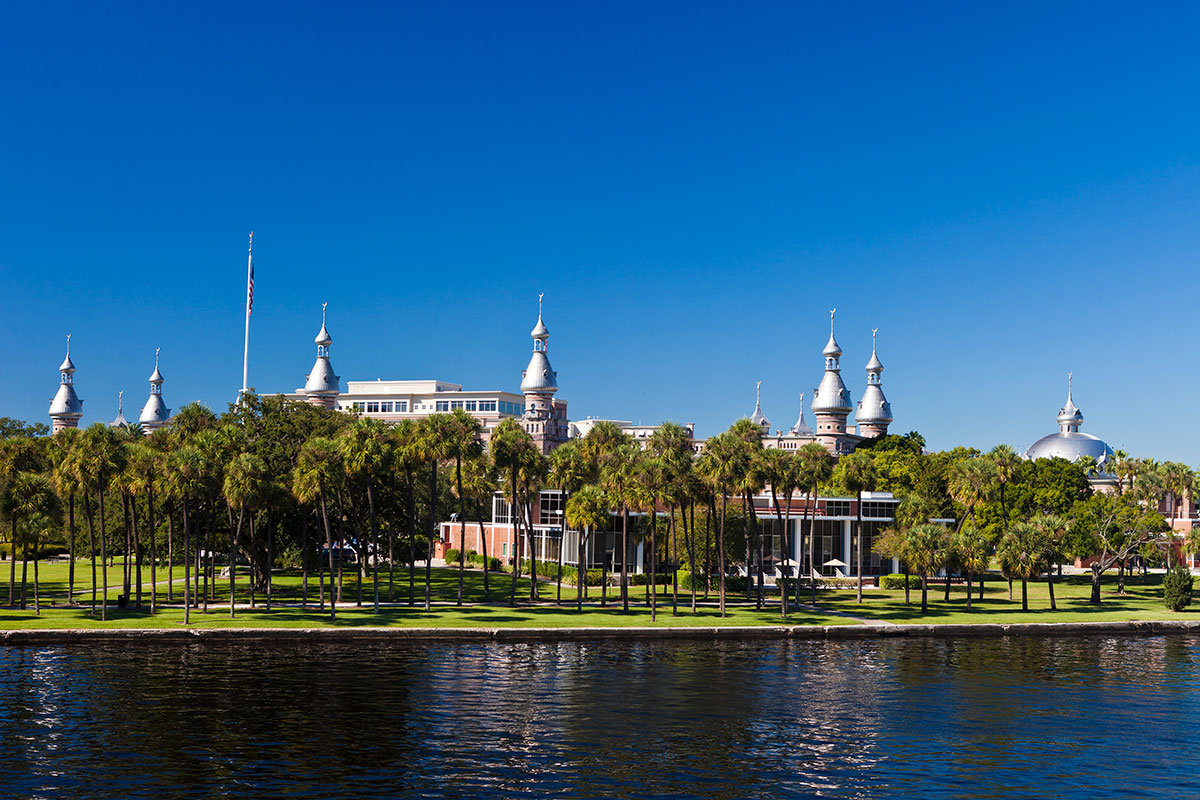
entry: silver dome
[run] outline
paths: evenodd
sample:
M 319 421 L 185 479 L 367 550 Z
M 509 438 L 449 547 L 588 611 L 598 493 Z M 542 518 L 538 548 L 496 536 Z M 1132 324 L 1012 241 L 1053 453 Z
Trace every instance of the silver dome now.
M 314 339 L 314 343 L 320 346 L 325 346 L 327 347 L 332 344 L 332 339 L 323 320 L 322 326 L 318 334 Z
M 1045 436 L 1033 443 L 1025 452 L 1025 457 L 1030 460 L 1042 458 L 1063 458 L 1069 461 L 1076 461 L 1085 457 L 1095 459 L 1102 467 L 1113 456 L 1114 451 L 1107 443 L 1097 437 L 1081 432 L 1061 432 Z
M 61 383 L 52 401 L 48 412 L 50 416 L 77 417 L 82 416 L 82 403 L 75 391 L 73 385 L 66 383 Z
M 865 389 L 855 414 L 856 423 L 889 423 L 893 421 L 890 405 L 883 393 L 881 385 L 869 383 Z
M 164 379 L 159 368 L 156 363 L 154 371 L 149 379 L 150 384 L 161 385 L 164 381 Z
M 535 350 L 532 354 L 529 364 L 523 372 L 523 378 L 520 385 L 521 391 L 525 393 L 552 394 L 556 392 L 558 388 L 556 374 L 551 368 L 548 358 L 544 350 Z
M 311 372 L 306 377 L 305 394 L 339 394 L 339 376 L 334 374 L 328 357 L 321 356 L 317 358 Z
M 550 334 L 543 321 L 540 311 L 537 323 L 531 333 L 531 338 L 540 339 L 548 338 Z
M 818 388 L 814 390 L 811 407 L 814 413 L 839 413 L 848 414 L 852 409 L 849 393 L 838 371 L 834 369 L 827 369 Z
M 68 350 L 68 352 L 58 371 L 62 373 L 70 375 L 76 372 L 76 368 L 71 359 Z
M 144 425 L 159 425 L 164 424 L 168 421 L 170 414 L 170 410 L 166 407 L 161 394 L 152 393 L 149 397 L 146 404 L 142 410 L 139 418 L 139 422 Z
M 823 351 L 823 355 L 834 358 L 840 358 L 842 351 L 836 340 L 832 330 L 830 337 Z

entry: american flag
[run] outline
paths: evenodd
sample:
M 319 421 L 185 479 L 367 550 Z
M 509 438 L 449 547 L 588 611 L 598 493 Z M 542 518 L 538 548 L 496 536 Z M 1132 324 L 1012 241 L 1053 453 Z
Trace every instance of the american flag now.
M 251 314 L 253 306 L 254 288 L 254 268 L 252 260 L 250 262 L 248 277 L 247 296 L 247 317 Z

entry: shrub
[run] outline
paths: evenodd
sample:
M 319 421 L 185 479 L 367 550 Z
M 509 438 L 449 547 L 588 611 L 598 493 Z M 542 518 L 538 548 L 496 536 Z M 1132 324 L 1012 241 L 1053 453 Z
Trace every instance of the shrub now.
M 905 588 L 905 575 L 896 573 L 881 576 L 878 581 L 879 587 L 885 589 L 901 589 Z M 921 581 L 919 576 L 910 574 L 908 577 L 908 588 L 913 589 L 919 589 L 921 586 Z
M 1193 583 L 1194 579 L 1189 571 L 1178 566 L 1166 573 L 1163 579 L 1163 592 L 1165 604 L 1170 611 L 1178 612 L 1189 606 L 1192 600 Z
M 467 562 L 474 565 L 478 565 L 481 569 L 484 562 L 482 555 L 478 554 L 473 551 L 469 551 L 467 557 Z M 496 557 L 488 557 L 488 570 L 497 572 L 501 571 L 501 566 L 500 559 Z
M 460 552 L 458 548 L 448 548 L 445 552 L 444 559 L 447 564 L 458 563 Z
M 629 584 L 635 586 L 644 586 L 648 584 L 649 580 L 649 574 L 645 573 L 638 573 L 629 575 Z M 655 585 L 671 585 L 671 573 L 656 573 Z

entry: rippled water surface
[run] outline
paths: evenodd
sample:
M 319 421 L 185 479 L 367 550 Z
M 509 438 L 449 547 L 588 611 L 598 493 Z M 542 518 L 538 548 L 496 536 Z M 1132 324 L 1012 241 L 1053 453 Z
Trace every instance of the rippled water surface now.
M 1011 797 L 1200 797 L 1200 639 L 1192 637 L 837 642 L 718 642 L 425 645 L 130 644 L 0 648 L 0 791 L 4 796 L 161 798 L 242 797 L 845 797 L 986 798 Z

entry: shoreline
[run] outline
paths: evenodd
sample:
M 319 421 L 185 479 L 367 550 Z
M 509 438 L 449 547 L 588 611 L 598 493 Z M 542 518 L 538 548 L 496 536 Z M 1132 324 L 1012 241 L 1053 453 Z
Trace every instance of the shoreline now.
M 524 628 L 405 628 L 363 627 L 331 628 L 275 628 L 151 629 L 129 628 L 93 629 L 32 629 L 0 630 L 0 646 L 41 645 L 101 641 L 141 642 L 182 641 L 203 643 L 208 641 L 349 642 L 521 642 L 699 640 L 854 640 L 912 638 L 999 638 L 1013 636 L 1157 635 L 1200 633 L 1200 620 L 1127 620 L 1087 622 L 857 625 L 739 626 L 662 628 L 654 627 Z

